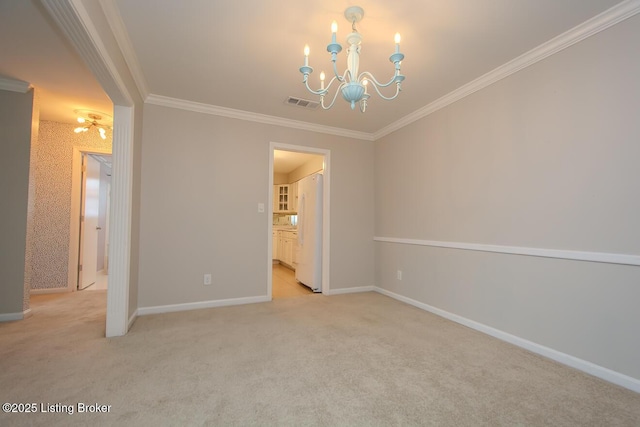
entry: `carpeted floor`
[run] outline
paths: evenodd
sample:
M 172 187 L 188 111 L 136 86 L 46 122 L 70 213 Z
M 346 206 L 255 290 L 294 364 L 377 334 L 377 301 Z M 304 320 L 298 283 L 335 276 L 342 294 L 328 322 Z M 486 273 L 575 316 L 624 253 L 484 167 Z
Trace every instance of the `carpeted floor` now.
M 640 426 L 640 395 L 600 380 L 374 292 L 326 297 L 318 294 L 263 303 L 139 317 L 126 337 L 104 339 L 105 291 L 32 297 L 33 316 L 25 321 L 0 324 L 0 401 L 37 404 L 38 413 L 0 413 L 0 425 L 94 425 L 347 426 Z M 78 403 L 110 405 L 109 413 L 78 413 Z M 72 406 L 74 414 L 51 412 Z M 42 414 L 42 402 L 50 412 Z

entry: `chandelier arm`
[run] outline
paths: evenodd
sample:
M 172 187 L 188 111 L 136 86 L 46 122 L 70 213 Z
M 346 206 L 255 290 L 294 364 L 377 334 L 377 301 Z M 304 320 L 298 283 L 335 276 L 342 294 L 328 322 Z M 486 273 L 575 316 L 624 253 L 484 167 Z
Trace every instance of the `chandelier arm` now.
M 339 77 L 341 76 L 337 76 L 333 77 L 325 88 L 325 90 L 327 93 L 335 81 L 339 81 L 341 85 L 343 81 L 344 80 Z
M 383 95 L 376 84 L 372 84 L 373 87 L 379 96 L 380 97 L 385 100 L 392 100 L 398 97 L 399 94 L 401 90 L 401 86 L 399 81 L 396 87 L 396 92 L 393 96 L 389 97 Z
M 340 82 L 344 82 L 347 74 L 348 70 L 345 70 L 344 74 L 341 77 L 338 72 L 337 67 L 336 61 L 332 61 L 333 63 L 333 67 L 335 78 L 337 78 Z
M 392 77 L 390 81 L 384 84 L 380 83 L 375 78 L 370 72 L 366 71 L 362 72 L 358 78 L 358 81 L 362 81 L 363 77 L 366 77 L 376 85 L 374 86 L 383 87 L 387 87 L 389 86 L 396 81 L 397 77 L 397 73 Z
M 332 85 L 336 80 L 341 82 L 341 84 L 344 80 L 344 77 L 336 76 L 334 76 L 330 81 L 326 87 L 324 89 L 314 90 L 310 87 L 308 82 L 308 78 L 304 79 L 304 82 L 306 87 L 308 91 L 315 95 L 324 96 L 328 93 L 329 90 Z
M 327 89 L 314 90 L 309 86 L 308 79 L 305 79 L 304 82 L 306 87 L 308 91 L 315 95 L 318 95 L 323 96 L 327 93 Z
M 334 104 L 336 100 L 341 88 L 344 84 L 345 83 L 341 83 L 338 87 L 335 93 L 331 102 L 328 106 L 325 106 L 324 101 L 324 96 L 321 97 L 321 105 L 323 109 L 327 110 L 331 108 Z

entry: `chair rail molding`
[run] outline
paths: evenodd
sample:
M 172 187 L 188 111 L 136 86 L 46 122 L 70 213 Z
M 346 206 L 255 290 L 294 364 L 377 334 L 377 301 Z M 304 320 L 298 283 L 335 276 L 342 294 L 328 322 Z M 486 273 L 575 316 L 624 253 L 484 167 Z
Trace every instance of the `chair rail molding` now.
M 638 266 L 640 266 L 640 255 L 610 253 L 579 251 L 552 249 L 521 247 L 459 242 L 438 241 L 388 237 L 374 237 L 374 241 L 390 243 L 456 249 L 519 255 L 540 257 L 593 262 Z

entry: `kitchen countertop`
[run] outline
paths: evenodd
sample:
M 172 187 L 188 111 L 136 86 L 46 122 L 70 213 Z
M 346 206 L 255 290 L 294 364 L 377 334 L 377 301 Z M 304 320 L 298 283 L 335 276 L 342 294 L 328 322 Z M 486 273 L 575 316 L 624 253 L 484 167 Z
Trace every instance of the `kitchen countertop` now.
M 273 226 L 273 230 L 276 231 L 297 231 L 297 227 L 293 226 Z

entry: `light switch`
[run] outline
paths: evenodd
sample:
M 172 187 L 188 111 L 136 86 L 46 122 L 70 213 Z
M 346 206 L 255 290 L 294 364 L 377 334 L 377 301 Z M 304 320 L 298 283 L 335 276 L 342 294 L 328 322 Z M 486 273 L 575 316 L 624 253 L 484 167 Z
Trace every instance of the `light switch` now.
M 264 203 L 258 203 L 258 213 L 264 213 L 265 211 L 265 207 Z

